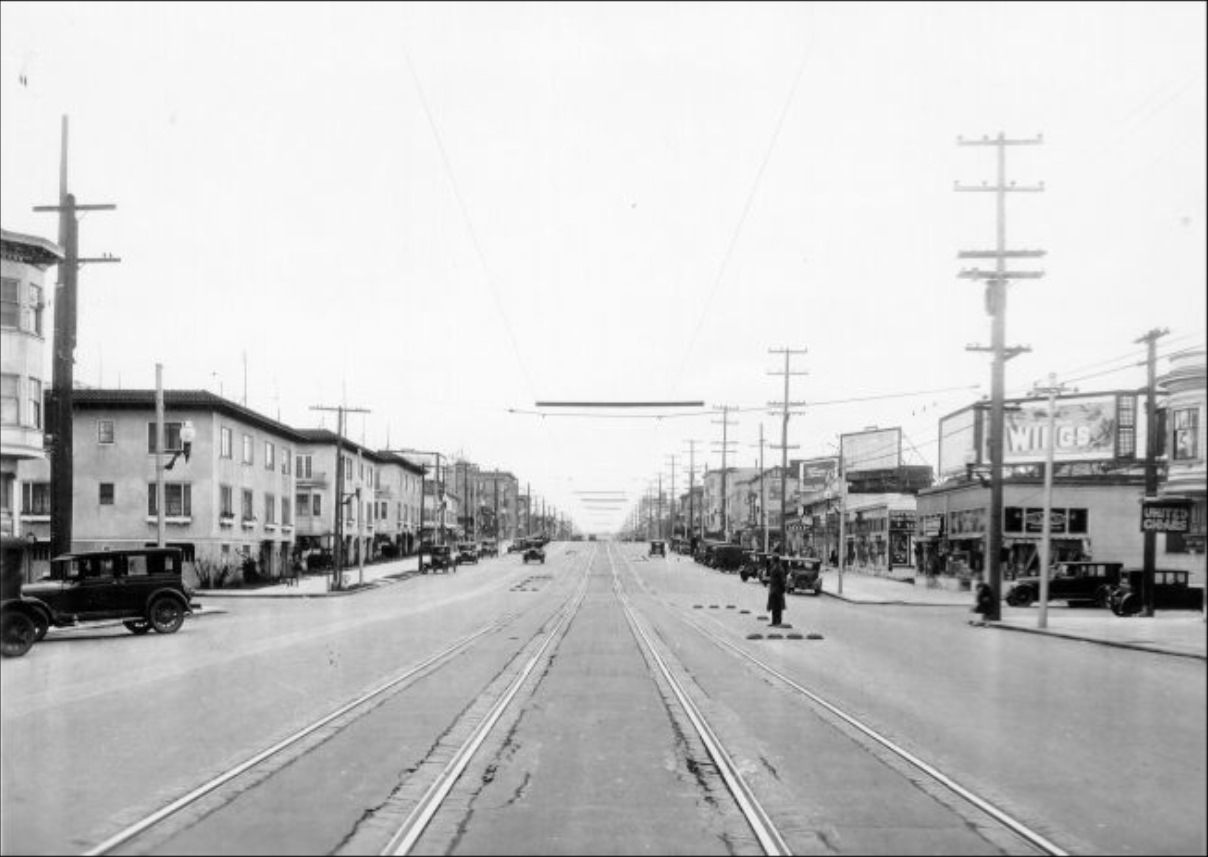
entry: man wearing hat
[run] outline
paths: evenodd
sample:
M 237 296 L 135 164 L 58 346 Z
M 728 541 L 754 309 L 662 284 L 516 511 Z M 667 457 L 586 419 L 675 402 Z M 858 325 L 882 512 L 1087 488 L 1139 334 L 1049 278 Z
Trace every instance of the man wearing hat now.
M 786 573 L 779 554 L 773 555 L 769 573 L 767 609 L 771 614 L 772 619 L 770 625 L 777 628 L 781 625 L 782 612 L 785 608 L 786 578 Z

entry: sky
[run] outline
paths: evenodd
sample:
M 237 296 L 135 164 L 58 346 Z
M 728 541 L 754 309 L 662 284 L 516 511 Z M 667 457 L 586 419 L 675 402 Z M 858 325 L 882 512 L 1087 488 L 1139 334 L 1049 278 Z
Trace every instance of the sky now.
M 80 255 L 122 259 L 81 268 L 75 380 L 96 387 L 153 388 L 158 363 L 167 389 L 208 389 L 296 427 L 336 426 L 325 405 L 368 409 L 348 417 L 347 436 L 370 447 L 433 449 L 513 472 L 532 493 L 588 531 L 615 530 L 632 507 L 590 512 L 587 491 L 621 492 L 634 501 L 658 482 L 683 492 L 691 457 L 697 472 L 722 466 L 721 406 L 731 406 L 726 463 L 756 466 L 762 425 L 766 466 L 779 461 L 785 356 L 791 349 L 789 456 L 827 456 L 845 432 L 901 426 L 906 464 L 937 464 L 939 418 L 990 394 L 990 355 L 966 348 L 992 342 L 981 282 L 960 277 L 959 251 L 996 247 L 996 194 L 955 189 L 996 183 L 996 147 L 957 143 L 999 135 L 1040 143 L 1006 147 L 1006 181 L 1044 190 L 1006 194 L 1005 246 L 1047 253 L 1012 267 L 1044 273 L 1009 287 L 1005 342 L 1032 348 L 1006 364 L 1006 394 L 1023 396 L 1051 374 L 1083 392 L 1138 388 L 1145 383 L 1143 333 L 1164 327 L 1158 355 L 1204 345 L 1206 306 L 1206 4 L 1142 3 L 612 3 L 0 3 L 0 219 L 6 229 L 55 239 L 57 217 L 31 208 L 57 203 L 62 116 L 69 116 L 68 188 L 82 204 L 115 203 L 80 220 Z M 538 401 L 699 401 L 703 407 L 632 409 L 537 408 Z

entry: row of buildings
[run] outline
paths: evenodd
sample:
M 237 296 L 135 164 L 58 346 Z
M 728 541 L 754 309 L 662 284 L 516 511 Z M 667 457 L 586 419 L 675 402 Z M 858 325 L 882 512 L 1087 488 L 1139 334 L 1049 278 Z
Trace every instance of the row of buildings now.
M 326 429 L 295 428 L 205 390 L 164 390 L 164 450 L 157 449 L 157 390 L 77 389 L 73 391 L 72 549 L 82 550 L 155 544 L 161 517 L 157 504 L 158 465 L 165 464 L 163 520 L 166 544 L 182 546 L 197 562 L 239 570 L 251 559 L 262 577 L 277 578 L 315 552 L 331 552 L 340 530 L 342 556 L 349 564 L 417 552 L 422 544 L 485 539 L 504 541 L 537 532 L 558 537 L 567 524 L 537 506 L 514 474 L 432 451 L 372 449 Z M 50 557 L 51 477 L 45 419 L 50 384 L 44 361 L 49 339 L 44 322 L 46 269 L 62 261 L 61 249 L 45 239 L 6 231 L 2 231 L 0 315 L 0 441 L 0 528 L 6 564 L 20 562 L 29 576 L 39 575 Z
M 673 498 L 643 497 L 628 527 L 633 537 L 716 540 L 836 560 L 842 550 L 846 564 L 878 573 L 925 575 L 963 588 L 986 568 L 990 502 L 988 402 L 979 400 L 940 419 L 938 467 L 904 464 L 901 429 L 870 429 L 841 435 L 839 456 L 791 461 L 788 467 L 711 469 L 688 491 Z M 1205 350 L 1196 347 L 1168 355 L 1166 370 L 1157 377 L 1155 425 L 1147 425 L 1145 388 L 1057 396 L 1052 409 L 1053 476 L 1049 512 L 1052 561 L 1093 558 L 1140 566 L 1143 560 L 1142 502 L 1181 509 L 1176 521 L 1155 537 L 1157 567 L 1189 570 L 1193 584 L 1203 585 L 1205 575 L 1206 411 Z M 1048 399 L 1026 398 L 1006 401 L 1003 482 L 1002 567 L 1007 578 L 1037 571 L 1045 512 L 1044 470 L 1050 440 Z M 1156 441 L 1157 493 L 1146 498 L 1145 471 L 1150 433 Z

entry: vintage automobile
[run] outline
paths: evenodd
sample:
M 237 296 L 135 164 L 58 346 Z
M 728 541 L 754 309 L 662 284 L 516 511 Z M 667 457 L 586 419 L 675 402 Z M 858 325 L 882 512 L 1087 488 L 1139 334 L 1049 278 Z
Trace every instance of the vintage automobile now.
M 747 552 L 739 545 L 731 544 L 718 544 L 713 547 L 710 567 L 723 572 L 739 572 L 744 564 Z
M 1204 605 L 1204 592 L 1202 588 L 1189 586 L 1189 572 L 1185 570 L 1165 569 L 1154 569 L 1153 609 L 1180 610 L 1202 610 Z M 1117 616 L 1134 616 L 1143 609 L 1142 584 L 1144 576 L 1144 569 L 1130 569 L 1122 573 L 1120 584 L 1113 590 L 1110 607 Z
M 522 561 L 525 565 L 531 560 L 544 564 L 545 560 L 545 552 L 541 543 L 537 542 L 531 542 L 525 549 L 522 555 Z
M 35 583 L 7 585 L 4 600 L 0 602 L 1 650 L 4 656 L 21 656 L 52 627 L 68 627 L 91 621 L 120 619 L 128 630 L 139 636 L 153 630 L 164 635 L 176 632 L 197 605 L 192 600 L 194 591 L 183 582 L 183 554 L 179 548 L 141 548 L 64 554 L 52 560 L 50 573 Z
M 479 541 L 479 556 L 488 558 L 498 556 L 498 545 L 494 540 L 487 539 Z
M 1056 564 L 1049 579 L 1048 596 L 1049 601 L 1064 600 L 1070 605 L 1087 604 L 1107 609 L 1110 605 L 1112 592 L 1120 582 L 1122 562 L 1071 561 Z M 1025 576 L 1017 579 L 1005 595 L 1008 605 L 1020 607 L 1028 606 L 1040 598 L 1040 576 Z
M 649 556 L 666 556 L 666 542 L 663 540 L 651 540 L 649 548 Z
M 786 591 L 790 593 L 797 591 L 809 592 L 816 596 L 820 596 L 822 592 L 822 560 L 817 558 L 790 556 L 782 558 L 786 571 Z
M 452 551 L 452 547 L 448 545 L 426 545 L 421 549 L 419 569 L 422 574 L 439 571 L 443 572 L 456 571 L 458 561 Z
M 743 564 L 738 570 L 740 578 L 744 582 L 752 578 L 758 581 L 766 581 L 766 571 L 772 554 L 762 551 L 746 551 Z
M 462 542 L 457 545 L 456 563 L 461 564 L 468 563 L 477 564 L 479 555 L 477 542 Z

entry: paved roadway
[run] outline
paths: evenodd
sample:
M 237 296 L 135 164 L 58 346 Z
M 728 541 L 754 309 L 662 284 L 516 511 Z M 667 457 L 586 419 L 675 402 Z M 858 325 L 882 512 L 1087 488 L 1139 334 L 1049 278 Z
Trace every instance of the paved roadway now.
M 503 717 L 415 848 L 415 853 L 759 853 L 748 826 L 737 815 L 712 765 L 627 625 L 614 586 L 620 584 L 796 853 L 1029 853 L 1026 847 L 908 771 L 862 737 L 709 641 L 699 628 L 714 629 L 989 798 L 1073 853 L 1204 853 L 1205 661 L 969 625 L 968 594 L 934 604 L 876 604 L 907 585 L 848 574 L 842 598 L 829 598 L 791 597 L 785 618 L 804 639 L 768 639 L 762 588 L 678 558 L 646 560 L 639 545 L 623 545 L 609 557 L 603 544 L 551 545 L 547 565 L 524 565 L 512 554 L 444 575 L 415 575 L 402 563 L 366 568 L 366 589 L 330 597 L 320 577 L 282 591 L 201 596 L 206 608 L 175 636 L 134 638 L 119 627 L 53 632 L 24 659 L 6 660 L 0 675 L 3 811 L 0 850 L 7 854 L 79 853 L 163 803 L 504 612 L 526 611 L 512 626 L 364 716 L 338 723 L 295 756 L 141 846 L 151 853 L 376 853 L 424 767 L 440 756 L 528 639 L 585 578 L 584 600 L 513 712 Z M 1168 629 L 1204 627 L 1197 615 L 1170 618 L 1154 637 L 1177 637 Z M 1067 629 L 1075 611 L 1054 607 L 1049 631 Z M 1035 610 L 1005 614 L 1003 624 L 1035 625 Z

